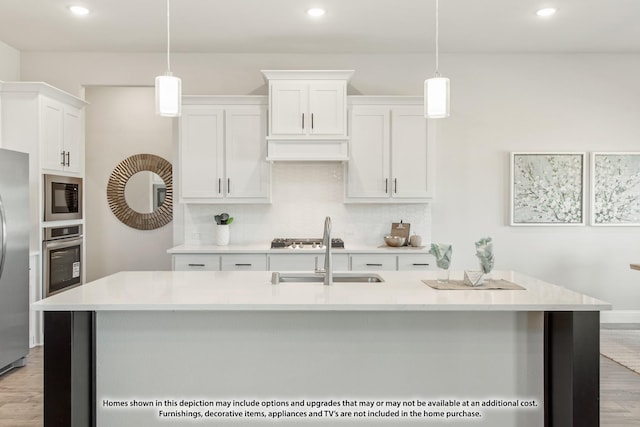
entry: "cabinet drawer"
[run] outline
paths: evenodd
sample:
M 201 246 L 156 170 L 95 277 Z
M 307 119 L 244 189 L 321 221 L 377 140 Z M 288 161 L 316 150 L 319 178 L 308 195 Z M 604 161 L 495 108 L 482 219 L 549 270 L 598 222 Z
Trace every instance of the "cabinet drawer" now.
M 386 270 L 397 270 L 397 264 L 396 255 L 382 254 L 356 254 L 351 256 L 351 270 L 356 271 Z
M 398 270 L 432 270 L 434 265 L 434 259 L 432 255 L 424 254 L 408 254 L 406 255 L 402 254 L 398 256 Z
M 325 255 L 317 253 L 309 254 L 270 254 L 270 263 L 269 267 L 271 271 L 312 271 L 318 268 L 323 268 Z M 348 254 L 336 254 L 332 254 L 333 268 L 334 271 L 348 271 Z
M 189 254 L 187 255 L 173 255 L 173 269 L 177 271 L 197 270 L 206 271 L 216 271 L 220 270 L 220 255 L 200 254 Z
M 267 259 L 266 254 L 235 254 L 233 255 L 221 255 L 221 270 L 224 271 L 242 270 L 253 271 L 267 271 Z

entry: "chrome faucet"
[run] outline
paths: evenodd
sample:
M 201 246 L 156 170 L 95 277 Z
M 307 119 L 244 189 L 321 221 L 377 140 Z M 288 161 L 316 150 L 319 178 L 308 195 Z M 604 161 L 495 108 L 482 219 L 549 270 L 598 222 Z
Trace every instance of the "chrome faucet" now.
M 323 239 L 323 244 L 325 247 L 325 251 L 324 270 L 318 271 L 324 273 L 324 285 L 328 286 L 333 285 L 333 269 L 332 265 L 331 236 L 331 219 L 328 215 L 325 219 L 324 228 Z

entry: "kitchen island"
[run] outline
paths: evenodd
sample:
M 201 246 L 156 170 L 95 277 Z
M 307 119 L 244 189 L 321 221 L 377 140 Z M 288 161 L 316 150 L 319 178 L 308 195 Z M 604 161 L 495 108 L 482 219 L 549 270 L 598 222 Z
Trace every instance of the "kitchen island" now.
M 166 272 L 121 272 L 32 304 L 34 309 L 45 312 L 45 425 L 75 426 L 152 425 L 184 425 L 216 423 L 222 425 L 262 425 L 267 421 L 315 425 L 415 425 L 416 421 L 466 425 L 470 422 L 494 426 L 598 426 L 599 422 L 599 311 L 611 309 L 608 303 L 514 272 L 493 272 L 494 276 L 522 286 L 522 290 L 434 290 L 421 280 L 435 278 L 435 272 L 382 271 L 383 283 L 335 283 L 331 288 L 318 283 L 271 283 L 271 272 Z

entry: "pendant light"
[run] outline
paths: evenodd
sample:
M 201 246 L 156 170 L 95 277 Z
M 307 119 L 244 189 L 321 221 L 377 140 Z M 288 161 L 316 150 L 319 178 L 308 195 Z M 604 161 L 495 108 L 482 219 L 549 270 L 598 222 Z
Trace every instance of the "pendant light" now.
M 436 71 L 434 77 L 426 80 L 424 84 L 424 113 L 426 118 L 444 118 L 450 116 L 449 79 L 439 75 L 439 0 L 436 0 L 436 21 L 435 54 Z
M 156 114 L 166 117 L 177 117 L 181 115 L 181 79 L 174 76 L 170 70 L 170 0 L 167 0 L 167 71 L 164 75 L 156 77 L 155 82 Z

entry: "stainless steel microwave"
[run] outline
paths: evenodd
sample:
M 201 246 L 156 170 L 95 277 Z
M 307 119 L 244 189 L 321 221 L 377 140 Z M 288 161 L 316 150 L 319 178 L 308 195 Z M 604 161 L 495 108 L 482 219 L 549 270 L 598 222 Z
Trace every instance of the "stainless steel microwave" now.
M 82 214 L 83 182 L 82 178 L 44 174 L 44 221 L 71 220 L 82 219 Z

